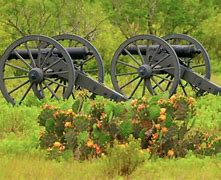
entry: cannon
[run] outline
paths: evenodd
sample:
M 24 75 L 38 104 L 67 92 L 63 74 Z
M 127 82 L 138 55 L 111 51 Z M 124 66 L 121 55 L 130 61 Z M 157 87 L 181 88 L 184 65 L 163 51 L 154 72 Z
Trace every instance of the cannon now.
M 168 92 L 170 96 L 180 90 L 187 96 L 187 88 L 192 88 L 199 96 L 207 92 L 217 94 L 221 93 L 221 88 L 210 81 L 210 60 L 208 54 L 203 46 L 195 39 L 186 35 L 178 34 L 170 35 L 162 38 L 151 35 L 141 35 L 135 36 L 123 42 L 116 51 L 112 60 L 110 73 L 114 90 L 104 85 L 104 68 L 102 59 L 96 48 L 90 42 L 85 39 L 75 35 L 63 34 L 51 38 L 40 35 L 31 35 L 23 37 L 12 43 L 5 51 L 0 60 L 0 88 L 4 98 L 10 103 L 14 104 L 21 104 L 28 95 L 32 94 L 41 99 L 46 97 L 60 99 L 66 99 L 73 95 L 74 98 L 74 92 L 80 89 L 87 89 L 94 95 L 99 95 L 117 101 L 125 101 L 131 98 L 158 94 Z

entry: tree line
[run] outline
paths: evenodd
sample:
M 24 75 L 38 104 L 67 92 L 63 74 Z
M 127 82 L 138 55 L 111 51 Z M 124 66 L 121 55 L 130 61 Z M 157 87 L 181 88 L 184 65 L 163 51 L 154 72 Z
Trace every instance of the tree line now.
M 65 33 L 77 34 L 91 41 L 99 49 L 108 67 L 110 59 L 116 49 L 122 41 L 132 36 L 139 34 L 153 34 L 158 36 L 162 36 L 173 33 L 182 33 L 190 35 L 200 40 L 209 52 L 212 59 L 217 60 L 221 57 L 221 1 L 219 0 L 129 0 L 0 0 L 0 39 L 1 43 L 0 48 L 1 53 L 11 42 L 19 37 L 30 34 L 43 34 L 50 36 Z

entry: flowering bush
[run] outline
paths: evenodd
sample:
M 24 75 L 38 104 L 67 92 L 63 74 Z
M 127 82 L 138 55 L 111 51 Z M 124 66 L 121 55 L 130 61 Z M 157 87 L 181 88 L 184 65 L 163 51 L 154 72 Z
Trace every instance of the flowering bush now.
M 210 155 L 220 152 L 221 142 L 217 137 L 208 135 L 205 137 L 203 133 L 193 128 L 194 122 L 190 119 L 195 113 L 195 99 L 178 95 L 174 95 L 168 99 L 160 98 L 156 96 L 149 99 L 144 97 L 140 99 L 135 99 L 128 102 L 123 102 L 117 103 L 102 99 L 93 101 L 85 99 L 77 100 L 73 103 L 72 109 L 65 110 L 61 110 L 53 106 L 48 105 L 44 105 L 41 113 L 39 116 L 39 124 L 44 127 L 44 131 L 41 135 L 40 140 L 40 146 L 47 149 L 51 157 L 58 157 L 68 152 L 72 151 L 75 159 L 81 160 L 95 157 L 99 157 L 107 153 L 107 149 L 112 146 L 116 140 L 119 144 L 126 144 L 130 141 L 127 139 L 131 136 L 136 139 L 140 139 L 140 146 L 152 156 L 167 157 L 184 157 L 190 149 L 195 153 L 206 155 Z

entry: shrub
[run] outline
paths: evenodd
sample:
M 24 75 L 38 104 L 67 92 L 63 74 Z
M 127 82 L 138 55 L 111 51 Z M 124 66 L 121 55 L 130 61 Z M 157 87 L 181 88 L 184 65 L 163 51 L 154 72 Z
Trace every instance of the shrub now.
M 130 174 L 142 163 L 148 158 L 148 153 L 145 152 L 145 150 L 142 150 L 140 144 L 141 143 L 139 139 L 138 140 L 136 139 L 132 136 L 131 135 L 128 139 L 128 143 L 122 144 L 117 141 L 114 141 L 114 143 L 113 147 L 107 149 L 107 156 L 104 156 L 104 169 L 106 173 L 104 174 L 108 174 L 111 177 L 115 175 L 117 175 L 126 176 Z
M 156 96 L 149 99 L 144 97 L 140 99 L 135 99 L 129 102 L 123 102 L 117 103 L 102 99 L 89 102 L 87 99 L 83 98 L 74 102 L 73 109 L 62 110 L 50 105 L 44 105 L 43 110 L 39 116 L 39 123 L 45 129 L 40 138 L 40 144 L 42 148 L 47 148 L 52 158 L 61 156 L 67 151 L 72 151 L 75 159 L 82 160 L 95 157 L 99 157 L 103 154 L 108 153 L 110 147 L 114 146 L 116 140 L 120 144 L 128 144 L 128 137 L 132 136 L 136 139 L 140 139 L 140 147 L 147 150 L 151 156 L 167 157 L 171 158 L 176 157 L 185 157 L 189 149 L 197 154 L 210 155 L 220 152 L 221 141 L 215 136 L 204 137 L 203 133 L 192 128 L 195 121 L 193 117 L 195 114 L 195 99 L 179 95 L 175 95 L 169 98 L 160 98 Z

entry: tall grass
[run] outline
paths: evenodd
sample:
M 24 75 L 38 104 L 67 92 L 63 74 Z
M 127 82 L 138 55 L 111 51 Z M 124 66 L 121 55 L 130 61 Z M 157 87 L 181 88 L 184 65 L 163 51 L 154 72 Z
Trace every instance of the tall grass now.
M 192 179 L 196 180 L 207 179 L 221 179 L 221 175 L 220 171 L 221 165 L 221 157 L 213 158 L 208 158 L 200 159 L 192 156 L 184 159 L 176 159 L 169 160 L 163 159 L 159 159 L 152 161 L 147 161 L 136 169 L 132 174 L 126 177 L 122 177 L 117 175 L 113 175 L 109 176 L 105 174 L 104 167 L 105 162 L 101 159 L 92 161 L 77 162 L 79 161 L 63 162 L 57 162 L 45 159 L 40 155 L 34 155 L 29 155 L 17 156 L 19 155 L 2 156 L 0 159 L 0 179 L 67 179 L 108 179 L 135 179 L 139 180 L 143 179 L 160 180 L 160 179 L 167 180 L 177 179 L 181 180 Z

